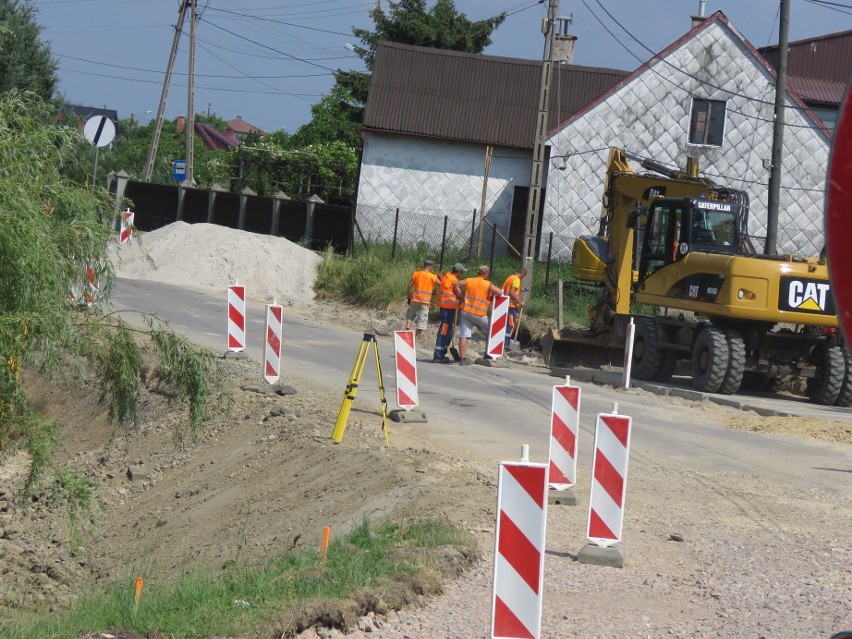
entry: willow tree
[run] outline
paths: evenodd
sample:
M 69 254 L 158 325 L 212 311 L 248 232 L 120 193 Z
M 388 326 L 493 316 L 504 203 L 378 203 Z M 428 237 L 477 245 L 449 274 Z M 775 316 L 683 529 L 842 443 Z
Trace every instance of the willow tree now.
M 21 446 L 28 446 L 33 458 L 31 482 L 42 472 L 57 442 L 54 428 L 33 412 L 22 389 L 22 376 L 39 367 L 54 375 L 77 363 L 92 367 L 100 383 L 101 399 L 113 420 L 124 423 L 136 420 L 143 360 L 136 330 L 102 309 L 108 298 L 114 275 L 107 257 L 107 243 L 115 239 L 110 224 L 115 205 L 107 191 L 69 180 L 69 163 L 75 162 L 79 132 L 69 127 L 52 125 L 52 106 L 34 94 L 12 91 L 0 95 L 0 465 L 4 455 Z M 208 394 L 208 369 L 213 356 L 193 348 L 178 336 L 156 325 L 155 317 L 142 332 L 156 344 L 160 376 L 170 383 L 174 392 L 190 406 L 190 423 L 197 425 L 204 417 Z M 100 288 L 95 294 L 93 282 Z

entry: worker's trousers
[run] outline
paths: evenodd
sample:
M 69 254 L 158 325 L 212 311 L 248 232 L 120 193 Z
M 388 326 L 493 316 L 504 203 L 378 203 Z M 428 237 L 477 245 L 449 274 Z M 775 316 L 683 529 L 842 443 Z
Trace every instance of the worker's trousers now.
M 454 332 L 454 325 L 456 309 L 439 308 L 440 316 L 440 320 L 434 353 L 434 358 L 439 359 L 445 357 L 452 340 Z
M 504 342 L 505 350 L 509 348 L 511 337 L 518 319 L 519 309 L 510 307 L 508 311 L 508 320 L 506 325 L 505 338 L 505 344 Z

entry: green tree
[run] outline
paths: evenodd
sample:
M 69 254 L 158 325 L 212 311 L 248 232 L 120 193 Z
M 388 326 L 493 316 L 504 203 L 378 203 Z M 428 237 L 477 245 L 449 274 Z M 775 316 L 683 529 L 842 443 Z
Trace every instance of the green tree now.
M 58 81 L 56 71 L 57 65 L 52 56 L 48 44 L 40 40 L 41 29 L 35 21 L 36 10 L 31 3 L 17 0 L 0 0 L 0 31 L 0 93 L 15 89 L 31 91 L 46 100 L 54 99 Z
M 343 140 L 356 147 L 361 147 L 358 132 L 362 124 L 364 107 L 367 101 L 370 77 L 378 43 L 385 41 L 480 54 L 491 42 L 491 35 L 505 20 L 505 13 L 479 21 L 470 21 L 465 14 L 457 12 L 453 0 L 437 0 L 430 9 L 426 0 L 389 1 L 387 12 L 379 1 L 369 14 L 374 22 L 374 30 L 353 28 L 352 32 L 362 43 L 353 50 L 363 61 L 368 71 L 340 70 L 335 71 L 335 82 L 329 94 L 312 108 L 312 120 L 297 131 L 294 137 L 300 144 L 312 144 Z
M 32 412 L 22 389 L 22 375 L 37 366 L 54 375 L 65 371 L 67 366 L 89 363 L 96 373 L 109 415 L 120 422 L 135 420 L 140 387 L 139 375 L 143 360 L 135 335 L 141 332 L 151 337 L 159 354 L 158 367 L 162 378 L 169 380 L 175 393 L 189 405 L 192 426 L 202 421 L 207 400 L 207 373 L 213 356 L 193 348 L 175 334 L 148 323 L 151 330 L 136 331 L 122 321 L 100 311 L 99 302 L 107 300 L 114 275 L 107 257 L 107 243 L 115 240 L 110 224 L 115 204 L 105 189 L 76 182 L 67 177 L 77 160 L 79 133 L 68 127 L 49 124 L 53 107 L 32 93 L 11 92 L 0 94 L 0 457 L 21 444 L 27 446 L 32 456 L 31 480 L 35 479 L 48 463 L 57 438 L 52 427 Z M 97 296 L 89 289 L 88 269 L 101 289 Z M 88 294 L 92 296 L 93 307 L 86 305 Z

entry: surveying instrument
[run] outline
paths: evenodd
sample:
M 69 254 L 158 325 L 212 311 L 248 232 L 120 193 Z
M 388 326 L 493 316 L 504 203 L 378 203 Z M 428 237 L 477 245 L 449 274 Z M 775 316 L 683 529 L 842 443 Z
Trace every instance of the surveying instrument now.
M 375 360 L 378 379 L 378 384 L 381 406 L 383 429 L 387 446 L 390 446 L 387 419 L 387 404 L 385 396 L 382 373 L 376 336 L 370 333 L 364 333 L 362 342 L 345 391 L 343 400 L 332 435 L 332 439 L 339 444 L 342 440 L 353 401 L 354 402 L 370 347 L 372 344 L 375 355 Z

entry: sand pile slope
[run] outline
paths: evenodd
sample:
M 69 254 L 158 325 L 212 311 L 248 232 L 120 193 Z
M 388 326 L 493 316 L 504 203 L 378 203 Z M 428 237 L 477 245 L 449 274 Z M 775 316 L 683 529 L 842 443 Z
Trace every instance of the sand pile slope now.
M 113 247 L 110 254 L 117 276 L 127 278 L 157 281 L 174 285 L 220 291 L 237 280 L 246 287 L 247 297 L 265 301 L 274 296 L 279 302 L 299 302 L 314 299 L 313 287 L 321 258 L 314 253 L 284 238 L 262 235 L 210 224 L 191 224 L 176 222 L 152 232 L 135 235 L 127 245 Z

